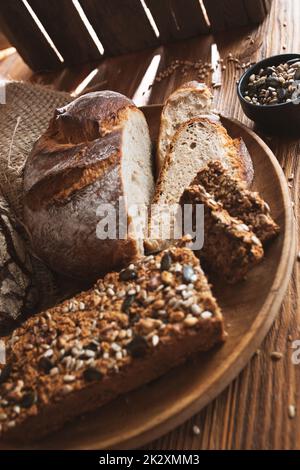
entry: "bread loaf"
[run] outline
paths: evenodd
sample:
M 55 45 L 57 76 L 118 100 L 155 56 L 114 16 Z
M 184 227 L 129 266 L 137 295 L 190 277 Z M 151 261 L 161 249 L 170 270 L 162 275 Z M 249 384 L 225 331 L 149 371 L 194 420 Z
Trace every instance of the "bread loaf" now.
M 107 91 L 86 94 L 64 107 L 56 110 L 47 130 L 36 143 L 26 162 L 24 176 L 24 221 L 36 255 L 44 260 L 52 269 L 72 277 L 87 279 L 96 279 L 99 275 L 126 264 L 135 256 L 142 253 L 142 244 L 136 230 L 135 220 L 128 214 L 128 208 L 133 204 L 149 204 L 153 193 L 153 184 L 150 136 L 144 115 L 129 99 L 118 93 Z M 118 216 L 116 220 L 116 238 L 100 239 L 96 231 L 101 218 L 97 213 L 99 207 L 104 208 L 108 205 L 118 210 L 120 198 L 127 198 L 124 210 L 126 223 L 131 224 L 131 232 L 122 239 L 118 234 L 121 229 Z
M 197 259 L 190 249 L 174 247 L 156 256 L 141 258 L 119 273 L 108 274 L 103 280 L 98 281 L 94 288 L 30 319 L 6 339 L 6 349 L 7 364 L 0 366 L 0 435 L 5 439 L 31 440 L 36 439 L 60 427 L 68 420 L 85 412 L 93 410 L 118 395 L 133 389 L 154 379 L 185 360 L 193 353 L 207 350 L 225 339 L 222 315 Z
M 168 98 L 165 103 L 162 111 L 157 153 L 156 169 L 158 174 L 159 174 L 169 150 L 171 142 L 178 128 L 184 123 L 195 117 L 205 114 L 211 113 L 212 99 L 212 95 L 209 89 L 204 83 L 200 83 L 196 81 L 192 81 L 184 84 L 174 91 Z

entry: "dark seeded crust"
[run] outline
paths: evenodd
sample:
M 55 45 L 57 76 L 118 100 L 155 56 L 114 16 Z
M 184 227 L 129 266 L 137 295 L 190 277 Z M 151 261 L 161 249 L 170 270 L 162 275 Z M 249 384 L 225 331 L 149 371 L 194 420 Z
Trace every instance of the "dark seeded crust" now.
M 207 192 L 213 195 L 216 200 L 221 202 L 230 215 L 238 218 L 248 225 L 249 227 L 263 243 L 275 237 L 279 232 L 279 227 L 270 215 L 270 209 L 267 203 L 261 198 L 257 192 L 249 191 L 242 182 L 232 177 L 219 161 L 209 163 L 207 167 L 200 171 L 194 180 L 193 184 L 199 184 L 203 185 Z
M 259 262 L 262 260 L 264 252 L 260 241 L 249 228 L 240 220 L 230 216 L 228 212 L 224 209 L 221 203 L 217 203 L 213 197 L 205 191 L 201 185 L 190 186 L 184 193 L 181 199 L 181 204 L 204 204 L 204 247 L 196 254 L 206 261 L 210 269 L 230 283 L 235 283 L 244 279 L 249 271 Z
M 58 428 L 71 419 L 85 412 L 93 410 L 117 396 L 152 380 L 183 361 L 193 353 L 210 349 L 216 344 L 223 341 L 225 336 L 222 316 L 198 261 L 193 252 L 185 248 L 174 247 L 154 257 L 142 258 L 122 272 L 109 274 L 102 280 L 98 281 L 94 289 L 84 293 L 30 319 L 11 336 L 6 339 L 7 366 L 0 366 L 0 424 L 3 439 L 26 440 L 37 439 Z

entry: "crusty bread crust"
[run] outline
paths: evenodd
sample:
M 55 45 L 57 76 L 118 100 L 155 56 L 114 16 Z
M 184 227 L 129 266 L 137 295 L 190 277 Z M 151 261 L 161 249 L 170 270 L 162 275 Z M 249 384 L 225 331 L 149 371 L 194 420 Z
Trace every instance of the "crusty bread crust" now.
M 166 135 L 166 129 L 169 124 L 169 118 L 167 117 L 168 109 L 172 107 L 176 108 L 177 102 L 192 93 L 198 95 L 198 102 L 203 101 L 203 112 L 200 114 L 205 114 L 210 113 L 212 101 L 212 95 L 208 87 L 204 83 L 200 83 L 196 81 L 190 81 L 182 85 L 171 94 L 166 100 L 162 111 L 161 118 L 156 160 L 156 174 L 159 175 L 169 149 L 169 144 L 171 143 L 172 137 Z M 165 149 L 166 140 L 171 141 L 167 145 L 167 149 Z M 189 117 L 196 117 L 194 115 Z
M 14 439 L 24 441 L 38 439 L 61 426 L 71 419 L 96 408 L 117 396 L 153 380 L 198 351 L 206 351 L 225 339 L 224 326 L 222 315 L 199 263 L 192 251 L 186 248 L 173 247 L 155 257 L 141 258 L 120 273 L 111 273 L 97 283 L 93 289 L 83 293 L 31 318 L 6 339 L 7 363 L 0 366 L 0 434 L 3 439 Z M 184 296 L 189 291 L 189 297 Z

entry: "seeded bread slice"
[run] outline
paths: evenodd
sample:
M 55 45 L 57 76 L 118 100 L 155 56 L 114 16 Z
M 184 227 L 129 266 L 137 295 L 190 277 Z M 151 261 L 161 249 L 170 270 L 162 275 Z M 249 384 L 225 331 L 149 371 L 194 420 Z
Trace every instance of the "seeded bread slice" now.
M 231 176 L 220 161 L 209 162 L 207 167 L 200 171 L 194 179 L 193 184 L 202 185 L 217 201 L 221 202 L 224 208 L 228 211 L 231 216 L 236 217 L 243 221 L 256 235 L 260 240 L 264 243 L 273 238 L 279 233 L 279 227 L 270 215 L 270 206 L 261 198 L 257 192 L 249 191 L 241 181 Z
M 202 249 L 197 251 L 197 255 L 205 260 L 209 268 L 230 283 L 235 283 L 244 279 L 249 271 L 263 258 L 264 252 L 261 242 L 249 228 L 249 227 L 240 220 L 230 216 L 221 203 L 216 202 L 213 196 L 206 192 L 202 186 L 198 185 L 193 185 L 185 190 L 181 199 L 181 204 L 192 204 L 194 210 L 197 204 L 204 204 L 204 245 Z M 194 224 L 193 231 L 197 228 Z
M 159 174 L 169 150 L 170 144 L 179 126 L 192 118 L 205 114 L 210 114 L 212 105 L 212 95 L 209 89 L 205 84 L 196 81 L 192 81 L 184 84 L 169 96 L 164 105 L 161 116 L 161 121 L 158 144 L 157 157 L 157 173 Z
M 206 351 L 225 339 L 222 315 L 198 260 L 190 249 L 174 247 L 155 256 L 141 258 L 120 273 L 113 273 L 98 281 L 94 288 L 31 318 L 6 339 L 6 366 L 0 365 L 0 434 L 3 439 L 28 440 L 36 439 L 60 427 L 70 419 L 85 412 L 93 410 L 115 397 L 150 381 L 163 374 L 198 351 Z

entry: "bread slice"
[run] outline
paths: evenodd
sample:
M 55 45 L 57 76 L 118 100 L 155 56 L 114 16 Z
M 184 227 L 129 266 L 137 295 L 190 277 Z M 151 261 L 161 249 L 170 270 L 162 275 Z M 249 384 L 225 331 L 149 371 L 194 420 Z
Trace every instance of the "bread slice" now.
M 193 209 L 193 232 L 200 230 L 195 224 L 195 206 L 198 204 L 204 205 L 204 219 L 203 223 L 204 237 L 204 244 L 202 249 L 197 251 L 197 255 L 206 262 L 208 267 L 220 277 L 230 283 L 235 283 L 244 279 L 252 268 L 263 259 L 264 251 L 261 242 L 246 224 L 228 213 L 220 202 L 216 202 L 213 196 L 206 192 L 203 186 L 199 185 L 192 185 L 184 191 L 181 201 L 181 205 L 191 204 Z
M 209 89 L 205 84 L 196 81 L 192 81 L 184 84 L 172 93 L 166 101 L 162 110 L 159 136 L 157 154 L 157 160 L 156 164 L 157 174 L 159 174 L 169 150 L 170 144 L 176 132 L 180 125 L 189 120 L 200 115 L 211 113 L 212 99 L 212 95 Z
M 158 255 L 141 258 L 120 273 L 112 273 L 97 282 L 94 288 L 28 320 L 6 340 L 6 365 L 0 365 L 0 434 L 2 439 L 27 440 L 39 439 L 46 434 L 59 428 L 72 418 L 97 408 L 120 394 L 127 392 L 160 376 L 198 351 L 205 351 L 224 340 L 225 335 L 222 315 L 197 258 L 190 249 L 174 247 Z
M 158 204 L 170 204 L 178 202 L 185 188 L 189 186 L 199 171 L 206 166 L 209 161 L 220 160 L 229 173 L 242 180 L 244 180 L 248 171 L 244 163 L 241 159 L 236 150 L 236 144 L 228 134 L 226 130 L 222 125 L 207 118 L 195 118 L 184 124 L 180 127 L 174 136 L 170 150 L 159 177 L 156 188 L 153 203 Z
M 279 227 L 271 217 L 269 205 L 260 197 L 258 193 L 248 190 L 243 182 L 231 176 L 229 172 L 224 167 L 220 161 L 209 162 L 208 166 L 201 170 L 194 179 L 193 184 L 202 185 L 217 201 L 221 202 L 224 208 L 228 211 L 230 215 L 239 219 L 249 226 L 249 227 L 263 243 L 275 237 L 279 232 Z

